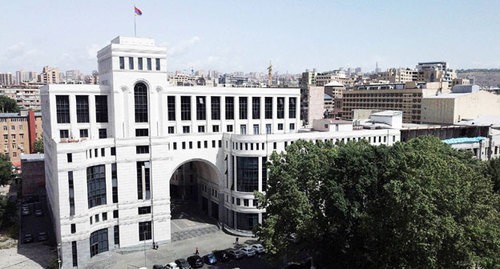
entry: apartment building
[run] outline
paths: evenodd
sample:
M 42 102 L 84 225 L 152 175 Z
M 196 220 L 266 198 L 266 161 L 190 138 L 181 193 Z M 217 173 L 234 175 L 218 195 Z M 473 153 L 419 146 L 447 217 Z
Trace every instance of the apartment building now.
M 15 86 L 13 87 L 0 88 L 0 94 L 8 97 L 16 101 L 17 105 L 23 110 L 29 110 L 40 111 L 40 91 L 38 86 Z

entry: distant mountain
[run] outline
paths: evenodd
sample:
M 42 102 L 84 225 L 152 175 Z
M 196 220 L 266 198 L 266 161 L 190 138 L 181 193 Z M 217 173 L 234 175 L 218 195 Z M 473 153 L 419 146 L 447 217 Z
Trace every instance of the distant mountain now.
M 474 78 L 474 83 L 482 87 L 500 87 L 500 69 L 462 69 L 456 70 L 458 78 Z

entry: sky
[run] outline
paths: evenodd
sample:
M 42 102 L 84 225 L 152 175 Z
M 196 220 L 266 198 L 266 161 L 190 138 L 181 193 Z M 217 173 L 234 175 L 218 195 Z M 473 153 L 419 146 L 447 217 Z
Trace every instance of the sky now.
M 375 70 L 376 62 L 382 70 L 392 67 L 414 67 L 418 62 L 431 61 L 447 61 L 450 67 L 456 69 L 479 68 L 500 68 L 500 1 L 496 0 L 256 0 L 11 0 L 1 0 L 0 33 L 0 72 L 13 72 L 20 70 L 40 72 L 43 66 L 55 66 L 62 71 L 76 69 L 88 74 L 97 69 L 96 52 L 117 36 L 134 36 L 134 17 L 136 17 L 137 37 L 147 37 L 155 39 L 157 45 L 167 47 L 167 67 L 169 71 L 212 70 L 223 72 L 265 72 L 270 62 L 278 73 L 296 73 L 315 68 L 319 71 L 333 70 L 342 67 L 360 67 L 365 71 Z M 134 5 L 142 10 L 143 16 L 134 16 Z

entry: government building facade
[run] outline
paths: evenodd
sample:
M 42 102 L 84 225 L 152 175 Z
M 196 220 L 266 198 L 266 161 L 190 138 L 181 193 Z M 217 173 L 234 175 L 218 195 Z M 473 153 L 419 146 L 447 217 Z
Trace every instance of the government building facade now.
M 392 144 L 400 140 L 400 131 L 395 129 L 353 130 L 351 123 L 346 124 L 325 120 L 313 130 L 302 130 L 300 118 L 300 89 L 285 88 L 172 87 L 167 84 L 166 49 L 155 45 L 154 40 L 145 38 L 117 37 L 97 53 L 100 85 L 46 85 L 41 90 L 42 111 L 45 153 L 46 189 L 57 241 L 60 245 L 63 268 L 83 267 L 96 255 L 103 252 L 156 244 L 168 244 L 171 240 L 171 203 L 173 199 L 192 200 L 205 213 L 228 228 L 240 232 L 249 232 L 265 218 L 265 209 L 258 209 L 253 191 L 265 192 L 267 177 L 266 160 L 273 151 L 283 151 L 297 140 L 344 142 L 364 139 L 373 144 Z

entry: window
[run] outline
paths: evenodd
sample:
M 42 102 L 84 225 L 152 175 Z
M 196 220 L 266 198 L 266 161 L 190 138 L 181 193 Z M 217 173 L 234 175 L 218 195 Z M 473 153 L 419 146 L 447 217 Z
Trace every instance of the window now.
M 125 69 L 125 62 L 124 57 L 119 57 L 119 62 L 120 68 L 121 70 Z
M 69 99 L 69 96 L 65 95 L 57 95 L 56 98 L 57 121 L 57 123 L 69 123 L 70 121 Z
M 227 125 L 226 128 L 227 132 L 233 132 L 233 125 Z
M 151 58 L 147 58 L 147 70 L 150 70 L 148 71 L 152 70 L 152 62 Z
M 252 97 L 252 119 L 260 119 L 260 97 Z
M 116 148 L 115 147 L 111 147 L 111 155 L 114 156 L 116 155 Z
M 174 128 L 173 126 L 169 126 L 168 129 L 168 133 L 170 134 L 174 134 L 175 129 Z
M 220 120 L 220 113 L 221 115 L 220 106 L 220 97 L 211 96 L 211 119 L 214 120 Z
M 72 263 L 73 267 L 77 267 L 78 265 L 78 260 L 77 247 L 77 243 L 76 241 L 72 241 Z
M 113 217 L 114 219 L 119 218 L 119 211 L 117 210 L 113 210 Z
M 134 68 L 134 61 L 132 57 L 128 57 L 129 63 L 129 70 L 133 70 Z
M 108 111 L 107 100 L 107 96 L 101 95 L 97 95 L 99 96 L 95 96 L 96 117 L 96 122 L 108 122 Z
M 117 180 L 117 165 L 116 163 L 112 163 L 111 167 L 112 171 L 112 202 L 114 203 L 118 203 L 118 197 Z
M 108 232 L 107 228 L 105 228 L 91 233 L 90 239 L 90 256 L 92 257 L 100 253 L 108 251 Z
M 219 125 L 213 125 L 212 128 L 214 130 L 211 130 L 215 133 L 219 132 Z
M 246 125 L 240 125 L 240 134 L 246 134 Z
M 262 157 L 262 187 L 262 191 L 266 191 L 267 189 L 267 157 Z
M 105 170 L 105 165 L 99 165 L 95 166 L 87 167 L 87 181 L 88 203 L 88 207 L 90 208 L 101 205 L 106 204 L 106 193 Z
M 225 97 L 225 116 L 226 120 L 233 120 L 234 118 L 234 97 Z
M 259 134 L 259 125 L 258 124 L 254 124 L 253 126 L 253 130 L 254 134 Z
M 290 123 L 289 126 L 290 130 L 295 130 L 295 124 L 294 123 Z
M 181 120 L 191 120 L 191 100 L 190 96 L 181 96 Z
M 258 190 L 258 157 L 237 157 L 237 191 L 248 192 L 252 192 Z
M 266 124 L 266 134 L 271 134 L 272 132 L 272 125 L 270 124 Z
M 105 149 L 103 148 L 101 148 L 101 157 L 104 157 L 105 155 Z
M 170 121 L 174 121 L 176 120 L 175 111 L 176 113 L 175 102 L 175 96 L 168 96 L 167 98 L 168 116 L 168 120 Z
M 289 97 L 289 118 L 296 118 L 296 99 L 295 97 L 291 97 L 290 99 Z
M 150 166 L 149 162 L 140 161 L 138 162 L 137 163 L 137 188 L 138 198 L 139 200 L 146 199 L 150 199 Z
M 139 240 L 142 241 L 149 240 L 152 238 L 151 231 L 151 221 L 148 221 L 144 222 L 139 222 Z
M 279 130 L 283 130 L 283 124 L 282 123 L 278 123 L 277 128 Z
M 4 139 L 4 140 L 8 140 L 8 135 L 6 134 L 3 135 Z M 4 125 L 4 127 L 5 127 L 5 126 Z
M 247 109 L 248 109 L 247 97 L 239 97 L 239 119 L 247 119 L 247 115 L 248 113 Z
M 11 130 L 15 130 L 15 125 L 11 125 Z
M 74 192 L 74 186 L 73 175 L 73 171 L 68 171 L 68 180 L 69 196 L 70 212 L 70 216 L 74 216 L 75 215 L 75 211 Z
M 68 163 L 72 163 L 72 153 L 67 153 L 67 161 Z
M 156 70 L 159 71 L 161 70 L 160 65 L 160 59 L 158 58 L 155 59 L 156 65 Z
M 198 126 L 198 133 L 204 133 L 205 131 L 205 126 Z
M 3 126 L 3 130 L 6 131 L 8 130 L 8 127 L 7 126 Z
M 149 153 L 149 146 L 145 145 L 141 145 L 143 146 L 136 146 L 136 154 L 145 154 Z
M 135 132 L 136 137 L 143 137 L 148 136 L 148 129 L 144 128 L 140 129 L 136 129 Z
M 102 220 L 105 221 L 107 220 L 107 212 L 103 212 L 102 215 Z
M 138 213 L 139 215 L 150 214 L 151 212 L 151 206 L 146 206 L 142 207 L 139 207 L 138 209 Z
M 88 96 L 77 95 L 76 98 L 76 102 L 77 122 L 79 123 L 85 123 L 89 122 L 89 101 Z
M 196 119 L 199 120 L 205 120 L 206 118 L 206 108 L 205 97 L 203 96 L 197 96 L 196 99 L 197 100 L 196 105 L 196 112 L 197 114 Z
M 190 126 L 183 126 L 183 133 L 190 133 Z
M 273 99 L 272 97 L 265 97 L 265 118 L 268 119 L 272 119 Z
M 69 130 L 60 130 L 60 138 L 69 138 Z
M 80 129 L 79 134 L 80 132 L 80 138 L 88 138 L 88 129 Z
M 139 70 L 143 70 L 143 58 L 138 58 L 138 68 Z
M 278 97 L 277 100 L 277 118 L 279 119 L 283 119 L 284 117 L 284 109 L 285 105 L 284 102 L 284 98 L 282 97 Z
M 143 83 L 137 83 L 134 88 L 135 113 L 135 122 L 148 122 L 148 105 L 147 88 L 145 84 Z
M 102 128 L 98 130 L 99 135 L 99 139 L 102 139 L 107 138 L 107 130 L 106 128 Z
M 120 226 L 116 225 L 114 227 L 114 243 L 115 245 L 119 245 L 120 243 L 120 239 L 119 241 L 120 236 L 119 227 Z

